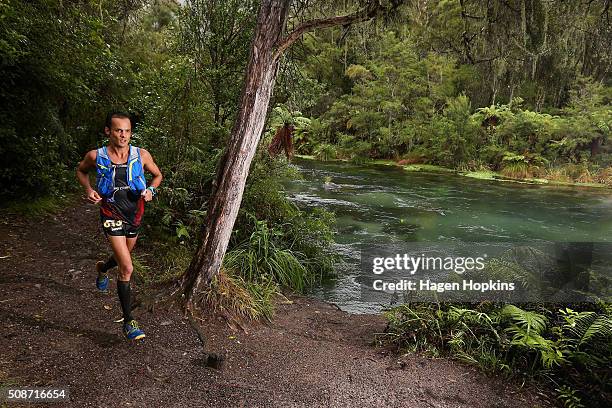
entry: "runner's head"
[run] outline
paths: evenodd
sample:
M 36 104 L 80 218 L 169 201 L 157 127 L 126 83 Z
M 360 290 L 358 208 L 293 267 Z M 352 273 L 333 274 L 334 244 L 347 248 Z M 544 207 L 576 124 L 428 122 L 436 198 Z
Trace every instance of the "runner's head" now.
M 131 118 L 129 114 L 122 112 L 112 112 L 107 115 L 105 126 L 105 133 L 109 138 L 110 144 L 119 147 L 124 147 L 128 146 L 131 136 Z

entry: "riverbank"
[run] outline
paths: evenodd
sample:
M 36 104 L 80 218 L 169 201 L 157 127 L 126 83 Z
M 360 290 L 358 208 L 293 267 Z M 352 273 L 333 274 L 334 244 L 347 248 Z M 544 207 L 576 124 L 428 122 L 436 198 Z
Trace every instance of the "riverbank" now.
M 597 183 L 591 183 L 569 182 L 539 178 L 513 178 L 505 176 L 500 173 L 489 170 L 485 171 L 461 171 L 436 165 L 426 164 L 413 164 L 403 165 L 393 160 L 381 159 L 377 159 L 366 162 L 369 164 L 398 167 L 410 172 L 417 172 L 453 174 L 470 178 L 503 182 L 508 182 L 525 184 L 558 186 L 563 187 L 580 187 L 589 188 L 612 189 L 612 187 L 605 184 Z M 316 160 L 315 156 L 307 155 L 295 155 L 295 157 L 308 160 Z M 333 159 L 329 161 L 338 161 L 349 162 L 349 160 L 343 159 Z
M 243 330 L 235 329 L 210 314 L 200 323 L 208 340 L 207 350 L 226 355 L 222 370 L 207 368 L 204 363 L 204 351 L 194 332 L 181 315 L 171 310 L 157 310 L 153 313 L 137 307 L 133 312 L 148 335 L 143 342 L 129 343 L 120 335 L 119 307 L 114 291 L 108 294 L 99 293 L 94 287 L 93 264 L 107 254 L 107 246 L 97 226 L 97 207 L 79 202 L 56 215 L 34 220 L 4 213 L 0 220 L 0 320 L 3 330 L 1 337 L 0 384 L 21 386 L 70 386 L 71 406 L 144 406 L 157 407 L 220 406 L 301 406 L 468 407 L 518 407 L 549 406 L 537 392 L 479 372 L 476 368 L 445 359 L 431 359 L 412 354 L 402 355 L 374 346 L 375 335 L 385 330 L 384 318 L 374 315 L 353 315 L 340 311 L 333 305 L 302 297 L 291 297 L 291 303 L 278 304 L 275 320 L 268 324 L 252 323 Z M 136 248 L 142 260 L 151 256 Z M 139 304 L 139 290 L 137 286 L 134 305 Z

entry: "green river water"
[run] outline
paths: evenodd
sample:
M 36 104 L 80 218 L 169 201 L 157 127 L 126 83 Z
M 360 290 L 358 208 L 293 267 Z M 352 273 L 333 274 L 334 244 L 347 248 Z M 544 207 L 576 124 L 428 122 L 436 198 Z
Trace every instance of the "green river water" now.
M 359 245 L 428 242 L 612 242 L 612 195 L 610 191 L 572 187 L 556 187 L 471 179 L 463 176 L 404 171 L 400 168 L 389 166 L 365 166 L 339 162 L 324 162 L 296 159 L 294 164 L 303 176 L 303 180 L 292 180 L 285 184 L 288 196 L 301 208 L 318 207 L 327 209 L 336 213 L 336 249 L 348 263 L 338 267 L 338 279 L 315 289 L 313 294 L 352 312 L 377 312 L 383 305 L 362 301 L 359 288 Z

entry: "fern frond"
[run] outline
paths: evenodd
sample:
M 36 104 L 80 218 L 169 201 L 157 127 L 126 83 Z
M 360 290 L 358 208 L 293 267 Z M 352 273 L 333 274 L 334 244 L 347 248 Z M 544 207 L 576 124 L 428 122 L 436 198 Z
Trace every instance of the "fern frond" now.
M 593 339 L 612 339 L 612 317 L 608 316 L 599 316 L 596 320 L 591 323 L 580 340 L 580 345 L 587 343 Z
M 501 312 L 502 316 L 510 318 L 514 323 L 524 329 L 528 333 L 534 332 L 535 334 L 539 334 L 543 333 L 547 325 L 547 320 L 545 316 L 532 311 L 526 311 L 513 305 L 506 305 Z

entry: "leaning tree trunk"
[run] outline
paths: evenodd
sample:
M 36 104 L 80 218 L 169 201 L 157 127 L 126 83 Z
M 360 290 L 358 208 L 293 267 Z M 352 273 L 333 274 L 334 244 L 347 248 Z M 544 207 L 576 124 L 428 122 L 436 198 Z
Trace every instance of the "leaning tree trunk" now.
M 290 0 L 261 0 L 260 8 L 249 58 L 243 92 L 241 98 L 239 112 L 231 134 L 227 149 L 218 167 L 216 188 L 211 197 L 201 243 L 188 269 L 181 278 L 179 289 L 185 297 L 185 305 L 189 310 L 197 303 L 196 294 L 202 291 L 219 271 L 239 209 L 250 165 L 256 150 L 263 128 L 278 69 L 278 64 L 281 54 L 306 32 L 314 29 L 341 25 L 347 26 L 354 22 L 369 20 L 379 14 L 393 12 L 404 0 L 393 0 L 383 4 L 377 0 L 368 1 L 364 8 L 352 14 L 311 20 L 301 24 L 283 38 L 289 9 Z
M 289 8 L 289 0 L 262 0 L 251 49 L 238 115 L 232 131 L 227 149 L 218 168 L 217 185 L 209 203 L 205 226 L 201 243 L 188 269 L 182 278 L 181 285 L 188 307 L 197 292 L 207 285 L 220 268 L 240 206 L 249 169 L 263 129 L 269 103 L 277 74 L 278 60 L 274 55 L 275 47 L 284 31 Z

